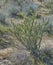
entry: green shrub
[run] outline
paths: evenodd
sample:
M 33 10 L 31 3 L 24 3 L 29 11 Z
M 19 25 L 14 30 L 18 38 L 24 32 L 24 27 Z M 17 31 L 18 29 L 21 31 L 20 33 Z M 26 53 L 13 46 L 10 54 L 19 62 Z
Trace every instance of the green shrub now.
M 15 25 L 14 23 L 13 25 L 14 29 L 14 33 L 20 42 L 25 46 L 28 51 L 30 51 L 31 54 L 34 58 L 36 63 L 36 59 L 35 58 L 40 56 L 39 52 L 40 50 L 40 48 L 42 37 L 44 33 L 44 28 L 45 30 L 47 23 L 48 25 L 48 22 L 44 23 L 46 22 L 41 23 L 37 22 L 37 19 L 36 21 L 35 17 L 33 13 L 32 16 L 30 18 L 26 17 L 25 18 L 24 22 L 20 24 Z

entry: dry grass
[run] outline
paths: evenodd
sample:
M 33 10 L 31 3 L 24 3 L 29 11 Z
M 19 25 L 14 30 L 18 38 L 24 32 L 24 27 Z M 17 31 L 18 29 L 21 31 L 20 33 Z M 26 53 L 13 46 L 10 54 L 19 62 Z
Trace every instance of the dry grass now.
M 0 59 L 6 58 L 10 56 L 10 55 L 13 51 L 13 48 L 6 48 L 8 49 L 4 49 L 0 50 Z

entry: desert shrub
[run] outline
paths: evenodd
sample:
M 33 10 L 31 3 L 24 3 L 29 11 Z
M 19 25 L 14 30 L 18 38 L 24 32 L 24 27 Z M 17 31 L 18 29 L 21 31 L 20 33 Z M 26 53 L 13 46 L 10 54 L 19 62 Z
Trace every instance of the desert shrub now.
M 21 12 L 17 14 L 17 18 L 23 19 L 24 17 L 24 13 Z
M 53 8 L 52 8 L 49 13 L 53 14 Z
M 52 8 L 53 6 L 53 1 L 47 1 L 46 4 L 47 9 L 48 8 Z
M 11 43 L 10 42 L 6 42 L 8 41 L 3 38 L 0 38 L 0 49 L 2 49 L 7 48 L 11 46 Z
M 45 50 L 44 53 L 50 58 L 48 59 L 53 59 L 53 50 Z
M 22 11 L 23 2 L 26 0 L 14 0 L 14 3 L 15 1 L 20 8 L 20 11 Z
M 23 18 L 24 13 L 23 15 L 23 13 L 18 11 L 16 8 L 12 8 L 10 11 L 10 17 L 17 18 Z
M 51 23 L 49 23 L 46 28 L 45 31 L 47 33 L 50 35 L 53 35 L 53 24 Z
M 33 2 L 30 4 L 29 3 L 29 7 L 27 4 L 28 9 L 26 10 L 27 12 L 27 16 L 32 16 L 31 12 L 32 13 L 35 13 L 37 10 L 39 6 Z
M 8 27 L 1 25 L 0 26 L 0 34 L 4 34 L 4 33 L 8 32 Z
M 37 1 L 44 2 L 44 0 L 43 0 L 39 0 Z
M 30 7 L 28 13 L 27 11 L 27 16 L 32 16 L 32 11 L 34 14 L 35 10 L 33 7 L 34 6 Z
M 5 20 L 6 18 L 6 16 L 2 13 L 0 13 L 0 24 L 7 25 L 8 27 L 9 23 Z
M 47 2 L 46 2 L 45 6 L 50 9 L 51 9 L 49 13 L 53 14 L 53 1 L 52 0 Z
M 20 52 L 19 52 L 18 48 L 16 51 L 15 49 L 12 55 L 11 53 L 10 60 L 12 61 L 13 65 L 33 65 L 33 62 L 31 61 L 35 61 L 34 60 L 26 50 L 20 50 Z
M 4 24 L 5 24 L 5 17 L 1 12 L 0 14 L 0 22 Z
M 49 34 L 53 34 L 53 25 L 51 24 L 50 24 L 47 31 L 48 31 Z
M 16 18 L 18 12 L 19 12 L 16 8 L 12 8 L 10 11 L 10 16 Z
M 3 48 L 7 47 L 7 45 L 6 47 L 7 43 L 2 37 L 4 34 L 8 32 L 8 28 L 6 26 L 0 25 L 0 49 Z
M 14 0 L 15 3 L 16 1 L 18 5 L 21 5 L 22 2 L 24 2 L 24 0 Z
M 51 50 L 45 50 L 43 55 L 44 57 L 44 59 L 42 60 L 46 61 L 47 65 L 49 65 L 47 64 L 53 65 L 53 49 Z M 45 55 L 44 56 L 44 54 L 45 54 Z
M 16 24 L 18 25 L 13 24 L 14 29 L 14 33 L 20 42 L 25 46 L 28 51 L 30 51 L 31 54 L 34 58 L 36 64 L 36 58 L 39 58 L 40 54 L 40 48 L 42 37 L 44 33 L 44 28 L 45 30 L 47 23 L 48 25 L 48 22 L 44 23 L 46 22 L 41 23 L 37 22 L 37 19 L 36 21 L 35 17 L 33 13 L 31 17 L 25 17 L 25 19 L 23 23 L 21 24 Z
M 23 15 L 23 13 L 18 11 L 19 10 L 12 8 L 14 9 L 10 10 L 10 16 L 14 18 L 23 18 L 24 13 Z
M 11 29 L 10 28 L 6 26 L 0 25 L 0 49 L 7 48 L 11 46 L 11 48 L 14 44 L 14 43 L 11 39 L 7 38 L 10 37 L 8 35 L 11 31 Z

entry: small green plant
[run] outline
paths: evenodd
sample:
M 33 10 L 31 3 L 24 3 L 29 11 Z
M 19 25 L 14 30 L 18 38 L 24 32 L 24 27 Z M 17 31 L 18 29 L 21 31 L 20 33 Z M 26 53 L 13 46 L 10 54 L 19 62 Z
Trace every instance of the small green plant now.
M 30 51 L 31 54 L 34 58 L 36 64 L 36 57 L 39 57 L 40 56 L 39 51 L 40 53 L 40 47 L 42 38 L 44 33 L 44 29 L 45 29 L 47 24 L 49 23 L 47 22 L 48 23 L 42 22 L 44 23 L 37 22 L 36 18 L 35 20 L 35 15 L 33 13 L 32 16 L 30 18 L 26 17 L 25 18 L 24 22 L 20 24 L 15 25 L 14 23 L 13 25 L 14 29 L 14 33 L 20 42 L 25 46 L 28 51 Z

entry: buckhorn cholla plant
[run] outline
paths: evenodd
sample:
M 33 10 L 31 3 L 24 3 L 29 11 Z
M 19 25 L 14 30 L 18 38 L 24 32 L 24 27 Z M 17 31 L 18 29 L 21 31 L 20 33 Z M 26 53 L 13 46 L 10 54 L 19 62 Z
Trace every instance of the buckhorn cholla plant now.
M 15 25 L 14 23 L 13 25 L 14 29 L 14 33 L 20 42 L 25 46 L 28 51 L 30 51 L 30 52 L 34 59 L 36 65 L 36 58 L 39 58 L 40 54 L 39 56 L 40 52 L 40 48 L 41 42 L 43 36 L 44 30 L 47 24 L 48 23 L 42 22 L 44 23 L 37 22 L 36 18 L 35 20 L 35 15 L 33 13 L 32 16 L 28 17 L 26 17 L 24 18 L 24 22 L 20 24 Z

